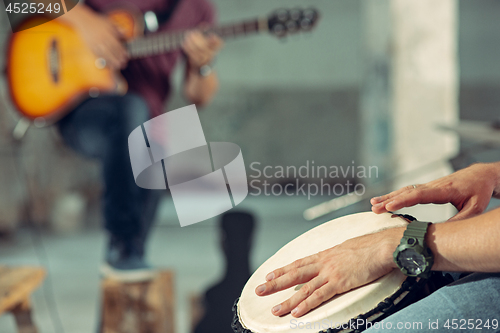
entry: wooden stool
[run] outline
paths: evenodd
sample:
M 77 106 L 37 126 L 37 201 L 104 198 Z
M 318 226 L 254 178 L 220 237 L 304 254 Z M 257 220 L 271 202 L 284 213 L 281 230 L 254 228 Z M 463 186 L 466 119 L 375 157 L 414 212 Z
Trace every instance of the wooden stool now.
M 103 297 L 101 319 L 101 333 L 174 333 L 174 273 L 168 270 L 159 272 L 157 277 L 152 281 L 136 283 L 128 283 L 110 279 L 104 279 L 102 283 L 102 293 Z
M 18 328 L 18 333 L 37 333 L 37 330 L 32 320 L 31 313 L 30 296 L 41 284 L 46 274 L 44 268 L 30 267 L 16 267 L 0 266 L 0 313 L 9 312 L 13 314 Z

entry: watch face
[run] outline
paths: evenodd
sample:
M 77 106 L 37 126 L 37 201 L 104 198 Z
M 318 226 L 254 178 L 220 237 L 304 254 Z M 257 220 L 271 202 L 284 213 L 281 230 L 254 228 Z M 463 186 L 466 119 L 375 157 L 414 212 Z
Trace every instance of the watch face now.
M 417 275 L 421 273 L 425 270 L 427 264 L 424 256 L 418 253 L 412 248 L 408 248 L 400 252 L 397 258 L 400 266 L 406 269 L 409 275 Z

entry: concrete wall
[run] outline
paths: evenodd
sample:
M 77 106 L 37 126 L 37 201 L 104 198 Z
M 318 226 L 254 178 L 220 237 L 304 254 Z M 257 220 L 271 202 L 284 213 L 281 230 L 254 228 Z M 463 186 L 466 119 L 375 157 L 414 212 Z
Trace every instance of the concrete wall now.
M 460 0 L 459 35 L 460 77 L 460 118 L 468 120 L 491 121 L 500 117 L 500 22 L 498 18 L 500 11 L 500 2 L 491 0 L 476 2 Z M 462 152 L 468 151 L 466 155 L 458 161 L 460 166 L 464 166 L 475 161 L 500 161 L 500 149 L 494 147 L 490 148 L 475 146 L 475 142 L 461 141 Z
M 291 8 L 313 6 L 321 12 L 321 18 L 315 30 L 309 33 L 290 36 L 281 41 L 270 35 L 256 36 L 228 41 L 218 57 L 215 65 L 221 81 L 220 91 L 212 104 L 200 113 L 208 141 L 233 141 L 241 146 L 247 166 L 256 161 L 266 165 L 298 166 L 314 162 L 318 165 L 350 165 L 357 159 L 359 140 L 358 113 L 358 96 L 363 74 L 362 23 L 360 13 L 360 1 L 289 1 L 285 2 L 269 1 L 242 2 L 226 0 L 215 0 L 215 4 L 218 10 L 220 23 L 266 15 L 280 7 Z M 184 101 L 177 99 L 170 104 L 168 110 L 183 105 Z M 178 71 L 177 82 L 181 81 L 182 71 Z

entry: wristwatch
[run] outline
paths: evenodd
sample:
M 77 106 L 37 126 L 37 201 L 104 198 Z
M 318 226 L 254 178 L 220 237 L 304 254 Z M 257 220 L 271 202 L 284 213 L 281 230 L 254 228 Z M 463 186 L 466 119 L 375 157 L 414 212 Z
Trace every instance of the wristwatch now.
M 213 70 L 211 65 L 206 64 L 206 65 L 201 66 L 199 69 L 199 75 L 203 77 L 205 77 L 209 76 L 212 72 Z
M 422 222 L 416 220 L 408 224 L 400 243 L 393 255 L 394 260 L 396 264 L 405 275 L 412 277 L 427 278 L 430 276 L 431 268 L 434 262 L 434 258 L 431 250 L 426 246 L 425 237 L 428 227 L 432 223 L 426 222 Z

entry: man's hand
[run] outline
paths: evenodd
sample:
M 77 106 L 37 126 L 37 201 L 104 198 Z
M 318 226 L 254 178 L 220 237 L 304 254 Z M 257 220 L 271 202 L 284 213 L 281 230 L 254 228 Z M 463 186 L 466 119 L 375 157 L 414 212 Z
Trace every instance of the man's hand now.
M 212 100 L 218 88 L 218 80 L 214 70 L 210 75 L 204 76 L 200 75 L 200 68 L 211 63 L 223 44 L 222 40 L 214 34 L 206 35 L 199 30 L 194 30 L 186 33 L 182 48 L 187 58 L 186 74 L 184 86 L 184 92 L 185 96 L 190 102 L 195 104 L 199 107 L 206 105 Z
M 393 252 L 402 237 L 405 228 L 394 228 L 375 233 L 351 239 L 339 245 L 311 256 L 298 260 L 293 263 L 268 274 L 266 278 L 268 282 L 256 288 L 256 295 L 265 296 L 294 286 L 298 284 L 305 283 L 294 296 L 282 303 L 275 306 L 272 310 L 273 315 L 279 316 L 291 313 L 295 317 L 300 317 L 334 296 L 366 284 L 388 273 L 396 267 L 392 258 Z
M 418 204 L 426 204 L 431 203 L 440 204 L 451 203 L 460 211 L 448 221 L 459 220 L 475 216 L 482 213 L 486 208 L 492 196 L 499 192 L 500 167 L 500 163 L 490 163 L 488 164 L 475 164 L 467 168 L 428 183 L 414 186 L 410 185 L 380 197 L 372 198 L 371 202 L 373 206 L 372 211 L 378 214 L 389 211 L 395 211 L 405 207 L 409 207 Z
M 186 33 L 182 46 L 182 49 L 187 57 L 189 69 L 199 71 L 200 67 L 210 64 L 218 52 L 221 48 L 223 44 L 222 40 L 216 34 L 210 34 L 206 37 L 200 30 L 194 30 Z
M 74 9 L 59 18 L 64 21 L 69 22 L 79 33 L 88 46 L 96 56 L 104 59 L 107 66 L 113 69 L 125 68 L 128 58 L 127 53 L 122 43 L 122 35 L 115 25 L 108 19 L 104 16 L 95 12 L 83 4 L 78 4 Z

